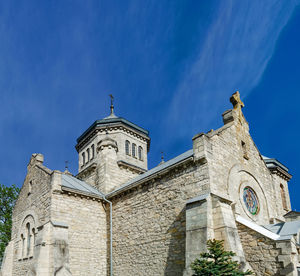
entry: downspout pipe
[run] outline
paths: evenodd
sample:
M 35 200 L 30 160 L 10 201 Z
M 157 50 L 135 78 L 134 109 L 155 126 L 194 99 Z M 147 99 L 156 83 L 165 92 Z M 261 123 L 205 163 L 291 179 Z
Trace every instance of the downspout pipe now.
M 108 200 L 103 196 L 103 200 L 108 203 L 109 203 L 110 207 L 110 276 L 113 276 L 113 262 L 112 245 L 112 202 Z

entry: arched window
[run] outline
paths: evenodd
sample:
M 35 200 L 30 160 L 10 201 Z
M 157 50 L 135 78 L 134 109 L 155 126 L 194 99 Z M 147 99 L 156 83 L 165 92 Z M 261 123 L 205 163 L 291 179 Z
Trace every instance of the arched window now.
M 94 159 L 95 155 L 95 149 L 94 145 L 91 146 L 92 154 L 92 159 Z
M 91 161 L 90 160 L 90 149 L 87 149 L 87 162 Z
M 280 184 L 281 196 L 283 209 L 288 209 L 287 206 L 287 204 L 285 192 L 284 188 L 282 184 Z
M 132 156 L 135 157 L 136 157 L 136 144 L 132 144 Z
M 34 248 L 37 231 L 36 233 L 35 222 L 35 218 L 31 215 L 27 215 L 23 221 L 21 226 L 20 229 L 20 238 L 19 253 L 19 260 L 23 259 L 32 258 L 34 254 Z
M 31 238 L 30 227 L 30 223 L 28 223 L 26 224 L 27 236 L 27 247 L 26 254 L 28 257 L 30 253 L 31 243 Z
M 138 156 L 139 160 L 143 160 L 143 150 L 141 146 L 139 146 L 138 149 Z
M 127 139 L 125 142 L 125 151 L 127 155 L 130 155 L 130 143 Z
M 82 156 L 82 165 L 85 165 L 85 153 L 83 151 Z

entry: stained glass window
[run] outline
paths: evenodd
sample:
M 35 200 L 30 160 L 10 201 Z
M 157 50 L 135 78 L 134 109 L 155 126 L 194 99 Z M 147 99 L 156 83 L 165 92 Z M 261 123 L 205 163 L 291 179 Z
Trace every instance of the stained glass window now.
M 244 188 L 243 195 L 243 199 L 246 206 L 249 212 L 253 215 L 254 215 L 258 214 L 259 210 L 259 202 L 256 194 L 253 189 L 248 186 Z

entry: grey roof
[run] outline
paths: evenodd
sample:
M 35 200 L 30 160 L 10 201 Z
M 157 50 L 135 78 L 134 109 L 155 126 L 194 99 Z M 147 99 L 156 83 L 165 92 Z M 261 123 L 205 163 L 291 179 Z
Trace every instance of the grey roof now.
M 77 191 L 82 192 L 85 194 L 95 195 L 98 196 L 103 197 L 104 195 L 96 189 L 94 188 L 90 185 L 70 175 L 64 174 L 62 174 L 62 187 L 68 188 Z
M 269 169 L 272 168 L 270 169 L 274 168 L 279 167 L 286 171 L 287 172 L 288 172 L 288 168 L 285 166 L 280 162 L 276 159 L 274 158 L 270 158 L 262 155 L 264 161 Z
M 292 211 L 290 211 L 284 215 L 282 216 L 287 217 L 291 217 L 300 216 L 300 212 L 294 211 L 290 210 Z
M 297 234 L 300 230 L 300 220 L 297 221 L 285 222 L 274 224 L 264 226 L 264 227 L 272 232 L 277 234 L 281 236 L 288 236 Z
M 191 149 L 176 157 L 170 160 L 160 164 L 159 165 L 144 173 L 132 179 L 117 189 L 113 191 L 107 195 L 108 197 L 121 191 L 133 186 L 137 183 L 150 177 L 169 168 L 170 167 L 187 159 L 193 156 L 193 150 Z
M 114 115 L 115 116 L 109 116 L 105 118 L 100 120 L 96 120 L 81 136 L 77 139 L 77 143 L 78 143 L 94 128 L 98 126 L 110 126 L 114 124 L 121 123 L 122 123 L 138 131 L 147 136 L 149 136 L 149 131 L 144 129 L 129 121 L 121 117 L 118 117 Z

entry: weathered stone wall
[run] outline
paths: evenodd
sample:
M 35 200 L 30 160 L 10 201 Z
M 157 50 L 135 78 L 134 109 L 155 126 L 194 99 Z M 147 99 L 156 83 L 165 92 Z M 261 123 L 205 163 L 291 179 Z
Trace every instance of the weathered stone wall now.
M 283 263 L 279 261 L 279 257 L 281 254 L 281 249 L 276 247 L 276 241 L 270 239 L 252 230 L 241 224 L 237 223 L 239 233 L 241 241 L 243 246 L 244 252 L 246 259 L 251 266 L 253 270 L 257 276 L 264 275 L 283 275 L 279 273 L 283 268 Z
M 21 233 L 23 229 L 21 226 L 26 217 L 31 216 L 34 218 L 34 225 L 30 224 L 31 228 L 36 228 L 50 219 L 51 189 L 51 171 L 42 165 L 42 155 L 32 156 L 29 166 L 27 174 L 19 196 L 13 211 L 12 241 L 14 245 L 13 268 L 13 275 L 18 276 L 18 275 L 23 276 L 34 267 L 34 260 L 32 252 L 28 256 L 25 252 L 22 257 L 21 249 L 22 247 L 21 238 L 21 234 L 26 235 L 26 233 Z M 32 242 L 34 238 L 32 235 Z
M 270 171 L 266 166 L 251 137 L 248 130 L 248 125 L 244 118 L 239 119 L 238 115 L 232 110 L 234 121 L 225 124 L 222 128 L 207 134 L 210 152 L 207 156 L 211 182 L 211 188 L 213 193 L 220 194 L 230 198 L 235 206 L 235 211 L 245 217 L 247 217 L 259 224 L 268 224 L 272 218 L 281 218 L 283 212 L 278 212 L 277 205 L 277 192 L 274 188 L 273 181 Z M 259 212 L 254 216 L 249 213 L 245 207 L 242 196 L 243 190 L 246 186 L 250 186 L 256 193 L 259 201 L 260 207 Z
M 272 176 L 274 188 L 276 195 L 276 202 L 277 212 L 279 216 L 279 219 L 284 220 L 283 214 L 284 215 L 289 211 L 291 210 L 291 205 L 288 187 L 288 182 L 277 174 L 272 174 Z M 283 185 L 284 189 L 284 192 L 287 208 L 284 208 L 283 204 L 283 200 L 282 198 L 280 185 Z
M 68 225 L 68 237 L 69 259 L 70 270 L 73 276 L 99 275 L 106 275 L 107 263 L 107 235 L 106 214 L 104 209 L 102 203 L 95 199 L 72 195 L 67 193 L 54 193 L 52 197 L 51 212 L 51 219 L 54 221 L 62 222 Z
M 129 276 L 136 275 L 182 275 L 185 267 L 185 237 L 186 229 L 185 208 L 187 199 L 191 198 L 197 195 L 203 194 L 208 191 L 208 173 L 206 164 L 198 166 L 191 162 L 187 167 L 183 167 L 175 169 L 160 178 L 149 181 L 132 190 L 113 198 L 113 253 L 114 271 L 115 275 Z
M 10 276 L 12 275 L 13 263 L 13 243 L 11 240 L 6 247 L 0 268 L 0 276 Z M 2 270 L 3 274 L 1 272 Z

